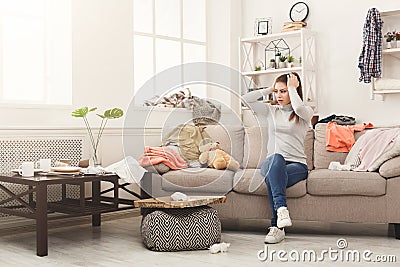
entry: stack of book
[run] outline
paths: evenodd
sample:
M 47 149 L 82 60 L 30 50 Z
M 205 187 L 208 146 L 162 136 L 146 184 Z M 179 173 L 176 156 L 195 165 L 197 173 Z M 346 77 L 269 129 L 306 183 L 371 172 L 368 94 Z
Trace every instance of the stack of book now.
M 286 32 L 298 30 L 303 28 L 307 26 L 307 23 L 305 22 L 300 21 L 296 22 L 285 22 L 283 27 L 282 32 Z

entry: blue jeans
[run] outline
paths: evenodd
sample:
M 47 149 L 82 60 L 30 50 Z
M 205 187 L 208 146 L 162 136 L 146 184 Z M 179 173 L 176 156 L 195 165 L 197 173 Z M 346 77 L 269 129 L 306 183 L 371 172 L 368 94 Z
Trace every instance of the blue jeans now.
M 271 211 L 272 211 L 271 226 L 277 226 L 277 209 L 280 207 L 287 207 L 286 200 L 286 188 L 291 186 L 307 178 L 308 176 L 308 172 L 307 165 L 303 164 L 303 163 L 286 161 L 282 155 L 277 153 L 270 156 L 262 163 L 261 170 L 261 174 L 265 179 Z

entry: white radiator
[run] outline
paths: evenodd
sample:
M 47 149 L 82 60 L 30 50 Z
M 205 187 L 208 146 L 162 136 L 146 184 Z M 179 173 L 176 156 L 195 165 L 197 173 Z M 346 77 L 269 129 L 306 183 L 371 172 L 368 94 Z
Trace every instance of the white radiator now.
M 42 158 L 48 158 L 52 159 L 52 166 L 54 166 L 54 162 L 60 159 L 71 159 L 71 165 L 77 166 L 82 157 L 84 140 L 83 137 L 72 137 L 69 136 L 65 137 L 0 137 L 0 173 L 10 173 L 12 169 L 16 169 L 25 161 L 37 161 Z M 56 201 L 61 200 L 61 185 L 48 186 L 48 201 Z M 67 185 L 67 197 L 78 199 L 80 194 L 79 186 L 73 185 Z M 27 190 L 27 186 L 7 183 L 1 183 L 14 193 L 20 193 Z M 10 197 L 2 190 L 0 190 L 0 201 L 1 201 Z M 18 205 L 17 201 L 7 202 L 6 206 Z M 0 213 L 0 217 L 8 216 L 7 215 Z M 28 202 L 28 196 L 25 196 L 24 200 Z

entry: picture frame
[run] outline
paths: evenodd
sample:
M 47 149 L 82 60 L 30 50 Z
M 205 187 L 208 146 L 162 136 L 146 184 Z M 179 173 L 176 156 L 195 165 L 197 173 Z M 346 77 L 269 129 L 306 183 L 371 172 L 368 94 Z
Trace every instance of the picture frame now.
M 255 19 L 254 28 L 254 34 L 255 36 L 259 36 L 266 35 L 272 33 L 272 19 L 271 17 L 267 17 L 265 18 L 257 18 Z

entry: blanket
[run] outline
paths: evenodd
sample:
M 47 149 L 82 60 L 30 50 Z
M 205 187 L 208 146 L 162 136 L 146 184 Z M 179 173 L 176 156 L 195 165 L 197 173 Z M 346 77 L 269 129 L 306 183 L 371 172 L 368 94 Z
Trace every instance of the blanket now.
M 349 165 L 353 171 L 376 171 L 382 163 L 389 159 L 400 155 L 400 128 L 383 128 L 381 129 L 374 129 L 369 131 L 359 138 L 347 156 L 345 161 L 345 165 Z
M 177 153 L 171 148 L 167 147 L 153 147 L 145 146 L 144 153 L 140 158 L 139 162 L 142 167 L 159 164 L 159 163 L 163 163 L 170 168 L 175 170 L 180 169 L 187 168 L 188 166 L 185 160 Z

